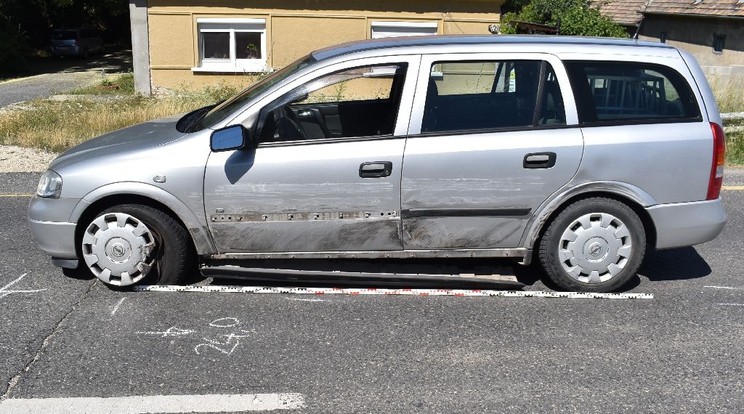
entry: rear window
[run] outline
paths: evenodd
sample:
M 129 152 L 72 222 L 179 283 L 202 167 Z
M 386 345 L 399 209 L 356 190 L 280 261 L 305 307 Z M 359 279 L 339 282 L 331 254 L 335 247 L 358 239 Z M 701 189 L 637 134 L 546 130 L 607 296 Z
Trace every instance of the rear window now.
M 566 64 L 577 99 L 580 121 L 585 124 L 599 123 L 604 124 L 626 123 L 635 121 L 642 123 L 687 121 L 700 121 L 701 115 L 694 94 L 686 81 L 677 71 L 665 66 L 636 62 L 583 62 L 573 61 Z

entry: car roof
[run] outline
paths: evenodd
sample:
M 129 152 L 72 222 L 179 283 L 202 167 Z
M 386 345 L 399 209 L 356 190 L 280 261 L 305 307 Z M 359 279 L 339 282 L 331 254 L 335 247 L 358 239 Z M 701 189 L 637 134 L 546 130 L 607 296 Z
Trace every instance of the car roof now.
M 435 36 L 424 36 L 398 37 L 355 41 L 317 50 L 311 54 L 318 61 L 328 59 L 347 54 L 385 49 L 391 53 L 404 49 L 417 48 L 428 48 L 440 46 L 466 45 L 470 46 L 504 44 L 544 45 L 548 46 L 563 45 L 600 46 L 638 46 L 674 49 L 670 46 L 662 43 L 642 41 L 635 39 L 628 39 L 593 37 L 584 37 L 545 35 L 439 35 Z

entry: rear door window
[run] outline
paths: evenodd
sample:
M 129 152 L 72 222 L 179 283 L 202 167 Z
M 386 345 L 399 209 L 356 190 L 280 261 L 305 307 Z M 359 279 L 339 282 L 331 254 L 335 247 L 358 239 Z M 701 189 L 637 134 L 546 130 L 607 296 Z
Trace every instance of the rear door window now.
M 613 124 L 634 122 L 643 123 L 689 121 L 697 121 L 701 119 L 700 111 L 693 93 L 686 80 L 677 72 L 671 68 L 659 65 L 636 62 L 582 62 L 575 61 L 565 63 L 577 98 L 580 119 L 583 124 Z
M 565 113 L 560 88 L 553 69 L 549 63 L 537 60 L 505 60 L 501 61 L 477 61 L 437 62 L 432 65 L 429 76 L 422 128 L 423 133 L 429 132 L 483 130 L 551 125 L 565 125 Z

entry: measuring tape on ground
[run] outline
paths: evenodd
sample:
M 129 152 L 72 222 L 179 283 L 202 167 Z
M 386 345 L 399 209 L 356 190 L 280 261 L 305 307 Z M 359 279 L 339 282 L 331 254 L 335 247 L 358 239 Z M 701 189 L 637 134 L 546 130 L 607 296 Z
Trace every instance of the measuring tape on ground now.
M 250 286 L 182 286 L 160 285 L 143 285 L 133 287 L 136 292 L 177 292 L 200 293 L 235 293 L 268 294 L 319 295 L 371 295 L 394 296 L 443 296 L 466 297 L 524 297 L 547 298 L 585 299 L 653 299 L 654 295 L 643 293 L 593 293 L 571 292 L 521 291 L 447 289 L 400 289 L 378 288 L 324 288 L 302 287 L 272 287 Z

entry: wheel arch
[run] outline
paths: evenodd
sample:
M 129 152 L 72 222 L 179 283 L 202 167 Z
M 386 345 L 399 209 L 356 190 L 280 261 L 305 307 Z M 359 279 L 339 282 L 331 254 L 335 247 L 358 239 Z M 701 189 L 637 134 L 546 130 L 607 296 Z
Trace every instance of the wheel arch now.
M 214 244 L 204 223 L 180 200 L 171 194 L 157 187 L 141 184 L 132 186 L 131 183 L 117 183 L 99 188 L 85 196 L 72 212 L 70 218 L 70 222 L 77 223 L 75 234 L 76 252 L 80 247 L 80 242 L 86 226 L 97 214 L 108 208 L 122 204 L 139 204 L 158 209 L 169 215 L 183 226 L 188 232 L 195 250 L 199 255 L 212 254 L 216 252 Z
M 646 244 L 650 247 L 656 245 L 656 227 L 651 217 L 644 208 L 656 204 L 654 197 L 637 187 L 623 183 L 595 183 L 571 188 L 567 191 L 551 198 L 541 206 L 539 214 L 534 216 L 522 241 L 522 246 L 531 249 L 535 249 L 541 237 L 551 222 L 568 206 L 580 200 L 598 197 L 613 199 L 626 205 L 634 211 L 643 224 L 646 235 Z

